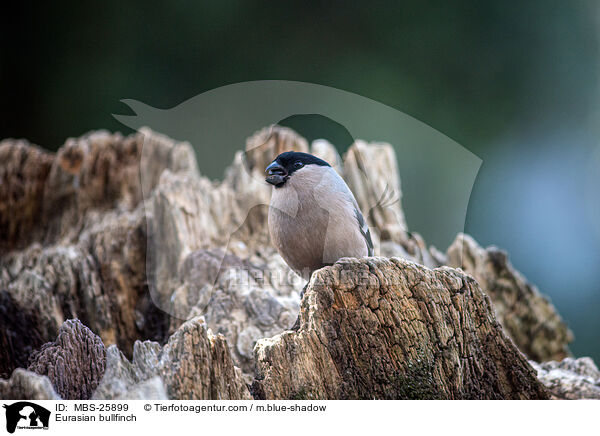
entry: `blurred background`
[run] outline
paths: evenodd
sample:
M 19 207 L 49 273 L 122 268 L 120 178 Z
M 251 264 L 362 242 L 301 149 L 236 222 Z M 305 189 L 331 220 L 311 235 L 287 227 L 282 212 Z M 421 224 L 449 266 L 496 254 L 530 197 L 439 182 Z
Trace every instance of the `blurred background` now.
M 170 108 L 202 92 L 231 83 L 253 80 L 280 79 L 304 81 L 335 87 L 368 97 L 411 115 L 458 142 L 483 160 L 469 205 L 465 229 L 483 245 L 496 245 L 507 250 L 513 264 L 550 297 L 575 334 L 572 350 L 576 356 L 590 355 L 600 362 L 600 86 L 600 3 L 592 0 L 532 0 L 527 2 L 457 1 L 405 1 L 400 4 L 332 2 L 326 4 L 297 2 L 171 2 L 106 0 L 100 3 L 73 2 L 49 3 L 35 7 L 21 3 L 12 5 L 19 10 L 2 16 L 2 49 L 0 79 L 3 111 L 0 120 L 0 137 L 24 138 L 53 151 L 68 138 L 99 128 L 126 133 L 132 132 L 110 115 L 131 113 L 119 100 L 136 99 L 158 108 Z M 351 140 L 343 128 L 320 118 L 300 117 L 285 121 L 309 139 L 325 136 L 343 152 Z M 431 244 L 427 228 L 420 228 L 405 203 L 409 228 L 418 229 Z

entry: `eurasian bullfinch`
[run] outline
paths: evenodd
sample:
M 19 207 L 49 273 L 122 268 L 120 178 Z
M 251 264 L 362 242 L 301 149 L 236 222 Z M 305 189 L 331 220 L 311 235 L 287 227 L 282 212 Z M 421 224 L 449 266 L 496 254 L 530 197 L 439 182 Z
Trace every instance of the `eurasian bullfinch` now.
M 369 228 L 349 187 L 333 168 L 325 161 L 307 153 L 290 151 L 280 154 L 266 169 L 266 181 L 274 186 L 268 216 L 268 226 L 272 241 L 280 254 L 293 271 L 308 281 L 315 270 L 334 263 L 342 257 L 361 257 L 373 255 L 373 245 Z

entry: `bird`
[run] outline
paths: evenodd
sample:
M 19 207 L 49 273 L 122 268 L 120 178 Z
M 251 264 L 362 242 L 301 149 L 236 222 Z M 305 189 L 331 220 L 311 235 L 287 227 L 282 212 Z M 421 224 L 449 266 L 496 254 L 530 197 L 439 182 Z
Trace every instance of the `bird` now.
M 315 270 L 332 264 L 344 257 L 359 257 L 373 256 L 373 244 L 369 228 L 352 192 L 340 175 L 326 161 L 305 152 L 288 151 L 278 155 L 266 168 L 266 182 L 273 186 L 268 215 L 268 228 L 273 244 L 288 266 L 299 276 L 308 281 Z

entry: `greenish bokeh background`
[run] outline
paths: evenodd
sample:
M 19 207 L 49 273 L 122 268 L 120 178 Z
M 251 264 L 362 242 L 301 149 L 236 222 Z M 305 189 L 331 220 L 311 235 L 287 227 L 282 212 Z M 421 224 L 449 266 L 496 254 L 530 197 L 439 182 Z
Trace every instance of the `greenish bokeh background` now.
M 550 296 L 577 336 L 572 348 L 576 355 L 591 355 L 600 362 L 600 216 L 599 77 L 600 7 L 597 1 L 532 0 L 527 2 L 435 1 L 312 3 L 309 8 L 305 2 L 171 2 L 106 0 L 100 3 L 68 2 L 42 4 L 31 10 L 31 5 L 15 4 L 23 10 L 3 15 L 1 68 L 2 106 L 0 137 L 23 137 L 52 150 L 69 138 L 99 128 L 129 132 L 110 115 L 129 112 L 119 101 L 127 97 L 166 109 L 198 94 L 225 84 L 251 80 L 281 79 L 305 81 L 336 87 L 377 100 L 419 119 L 458 142 L 484 160 L 470 203 L 465 229 L 483 245 L 494 244 L 507 249 L 515 266 Z M 290 120 L 308 138 L 327 136 L 344 151 L 344 132 L 322 121 Z M 428 241 L 426 229 L 419 229 Z

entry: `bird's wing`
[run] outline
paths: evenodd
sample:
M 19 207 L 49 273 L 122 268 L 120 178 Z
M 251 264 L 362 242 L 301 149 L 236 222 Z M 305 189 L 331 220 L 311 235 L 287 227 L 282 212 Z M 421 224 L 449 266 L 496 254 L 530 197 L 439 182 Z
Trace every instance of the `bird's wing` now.
M 323 186 L 326 191 L 332 192 L 337 192 L 343 199 L 347 212 L 351 214 L 353 209 L 354 216 L 358 225 L 359 231 L 364 238 L 367 249 L 368 256 L 374 256 L 374 249 L 369 227 L 351 190 L 341 176 L 331 167 L 327 167 L 319 184 Z M 329 211 L 333 204 L 339 203 L 330 203 L 322 200 L 320 206 Z
M 355 210 L 354 208 L 356 218 L 358 223 L 360 232 L 364 238 L 367 246 L 368 252 L 368 256 L 374 256 L 374 251 L 373 244 L 370 232 L 368 225 L 361 212 L 355 200 L 354 203 Z

